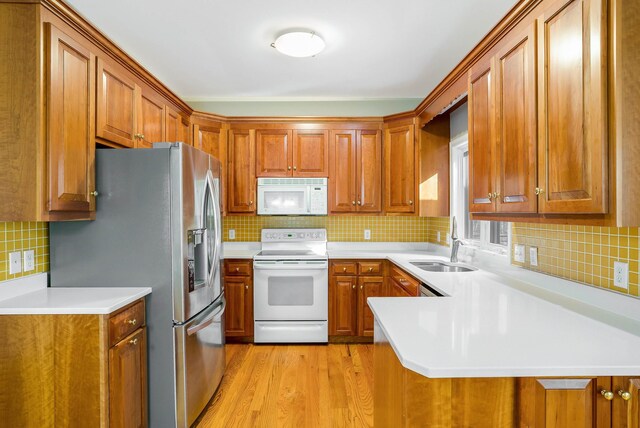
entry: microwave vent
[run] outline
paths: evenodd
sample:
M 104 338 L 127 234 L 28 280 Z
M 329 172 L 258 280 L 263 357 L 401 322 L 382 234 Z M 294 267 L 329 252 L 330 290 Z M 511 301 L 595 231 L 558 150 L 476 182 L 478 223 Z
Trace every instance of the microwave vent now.
M 327 178 L 258 178 L 258 185 L 321 185 L 327 185 Z

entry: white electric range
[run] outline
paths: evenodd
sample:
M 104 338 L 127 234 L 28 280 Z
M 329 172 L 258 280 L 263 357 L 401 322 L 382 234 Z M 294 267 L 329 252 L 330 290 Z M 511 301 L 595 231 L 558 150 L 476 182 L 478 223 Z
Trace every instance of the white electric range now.
M 328 339 L 328 274 L 327 235 L 325 229 L 263 229 L 261 237 L 261 252 L 254 256 L 254 342 L 259 343 L 326 343 Z

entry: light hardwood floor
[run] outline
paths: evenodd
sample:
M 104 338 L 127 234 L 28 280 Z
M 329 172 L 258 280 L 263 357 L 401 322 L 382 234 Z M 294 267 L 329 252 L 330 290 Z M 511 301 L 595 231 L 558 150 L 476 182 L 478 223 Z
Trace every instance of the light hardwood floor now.
M 373 344 L 281 345 L 227 344 L 226 348 L 227 354 L 227 371 L 220 387 L 195 425 L 199 428 L 220 427 L 373 427 Z

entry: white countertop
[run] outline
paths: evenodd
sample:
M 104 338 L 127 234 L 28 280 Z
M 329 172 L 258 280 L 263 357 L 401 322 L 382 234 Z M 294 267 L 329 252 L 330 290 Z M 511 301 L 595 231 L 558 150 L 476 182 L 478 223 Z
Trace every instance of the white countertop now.
M 53 288 L 42 288 L 19 295 L 0 300 L 0 315 L 71 314 L 109 314 L 151 293 L 152 289 L 148 287 L 94 288 L 73 287 L 69 288 L 55 287 Z
M 519 281 L 482 270 L 460 273 L 442 273 L 426 272 L 411 265 L 409 261 L 446 258 L 418 253 L 389 254 L 387 258 L 413 275 L 449 296 L 438 298 L 370 298 L 368 302 L 382 331 L 390 343 L 403 366 L 425 376 L 434 378 L 455 377 L 581 376 L 612 375 L 640 375 L 640 327 L 633 321 L 629 321 L 632 333 L 586 316 L 544 299 L 518 289 Z

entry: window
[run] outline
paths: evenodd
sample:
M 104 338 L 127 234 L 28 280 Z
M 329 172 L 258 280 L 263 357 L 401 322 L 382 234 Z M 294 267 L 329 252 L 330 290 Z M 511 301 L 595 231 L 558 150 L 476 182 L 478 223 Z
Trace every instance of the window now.
M 451 143 L 451 214 L 456 216 L 458 228 L 458 236 L 463 239 L 481 248 L 504 254 L 507 250 L 509 238 L 509 222 L 472 220 L 469 211 L 469 158 L 467 134 L 455 138 Z

